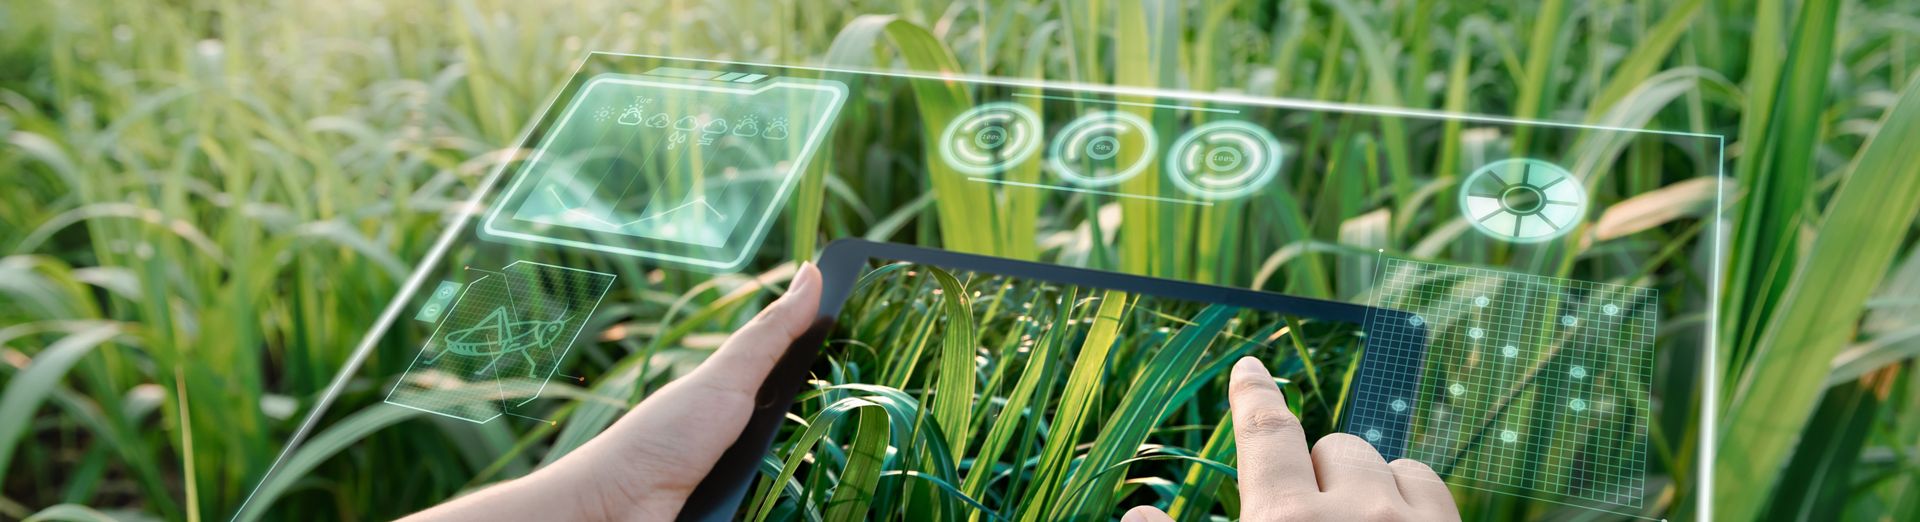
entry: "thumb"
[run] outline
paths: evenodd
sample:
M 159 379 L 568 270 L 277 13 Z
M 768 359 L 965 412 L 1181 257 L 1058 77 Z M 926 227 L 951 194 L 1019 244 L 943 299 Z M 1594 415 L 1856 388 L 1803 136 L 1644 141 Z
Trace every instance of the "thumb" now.
M 804 263 L 795 273 L 786 293 L 738 330 L 688 378 L 725 390 L 740 390 L 750 394 L 755 392 L 789 345 L 809 328 L 816 318 L 823 286 L 818 268 L 811 263 Z
M 1130 510 L 1122 517 L 1121 522 L 1172 522 L 1172 518 L 1164 512 L 1157 508 L 1152 506 L 1139 506 Z
M 580 468 L 598 489 L 602 504 L 623 504 L 636 513 L 671 516 L 749 422 L 756 392 L 782 354 L 814 321 L 823 285 L 819 271 L 809 263 L 797 270 L 786 293 L 734 334 L 694 371 L 649 396 L 608 429 L 556 463 L 556 468 Z

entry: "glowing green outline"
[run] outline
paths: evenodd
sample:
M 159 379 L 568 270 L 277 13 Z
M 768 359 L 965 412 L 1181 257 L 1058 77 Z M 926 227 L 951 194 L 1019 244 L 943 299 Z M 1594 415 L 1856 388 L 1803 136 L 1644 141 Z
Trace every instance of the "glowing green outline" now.
M 1088 187 L 1105 187 L 1121 183 L 1137 175 L 1152 163 L 1158 147 L 1157 136 L 1149 122 L 1139 116 L 1123 111 L 1103 109 L 1090 112 L 1074 120 L 1058 132 L 1049 149 L 1047 164 L 1055 174 L 1071 182 Z M 1140 157 L 1116 175 L 1102 179 L 1092 178 L 1073 171 L 1062 158 L 1067 140 L 1089 126 L 1117 120 L 1136 129 L 1143 134 L 1144 143 Z
M 983 104 L 964 112 L 952 120 L 943 131 L 939 143 L 942 158 L 948 166 L 967 174 L 979 176 L 996 174 L 1012 166 L 1026 161 L 1037 151 L 1044 138 L 1045 131 L 1037 113 L 1022 104 L 1002 101 Z M 995 110 L 1005 110 L 1013 114 L 1014 118 L 1029 125 L 1032 137 L 1025 145 L 1005 156 L 1006 160 L 984 167 L 965 164 L 956 159 L 953 143 L 962 124 Z
M 464 285 L 459 295 L 445 309 L 442 316 L 405 371 L 383 400 L 385 403 L 433 414 L 483 424 L 507 413 L 505 407 L 486 419 L 476 419 L 396 401 L 395 396 L 405 385 L 427 350 L 439 336 L 441 331 L 451 319 L 452 312 L 481 279 L 493 276 L 489 274 Z M 562 346 L 553 360 L 553 365 L 542 379 L 539 387 L 529 396 L 511 407 L 524 405 L 538 398 L 557 372 L 559 365 L 565 358 L 606 296 L 619 276 L 614 274 L 574 268 L 524 260 L 517 260 L 502 267 L 497 271 L 502 273 L 522 263 L 544 267 L 603 276 L 607 278 L 606 286 L 593 300 L 593 304 L 582 317 L 580 326 Z
M 537 165 L 547 151 L 547 145 L 567 124 L 595 87 L 608 83 L 667 89 L 693 90 L 754 96 L 777 88 L 793 88 L 823 91 L 828 94 L 828 102 L 779 186 L 778 190 L 750 231 L 745 241 L 731 259 L 713 259 L 654 252 L 621 246 L 586 242 L 494 228 L 504 205 L 493 204 L 479 230 L 481 234 L 498 238 L 511 238 L 659 260 L 717 272 L 738 271 L 758 249 L 773 223 L 773 214 L 784 208 L 789 194 L 798 181 L 838 114 L 849 92 L 844 84 L 834 80 L 781 78 L 756 86 L 709 86 L 652 80 L 626 74 L 604 73 L 588 81 L 573 98 L 559 120 L 526 165 Z M 497 204 L 515 200 L 523 184 L 535 176 L 531 170 L 522 170 L 504 192 L 495 199 Z M 698 246 L 694 243 L 654 238 L 644 238 L 656 241 Z M 721 247 L 706 247 L 726 253 L 724 240 Z
M 1624 483 L 1602 482 L 1603 486 L 1632 490 L 1631 501 L 1623 502 L 1598 497 L 1609 495 L 1630 497 L 1622 492 L 1590 489 L 1588 494 L 1549 490 L 1530 485 L 1519 476 L 1493 470 L 1492 475 L 1456 475 L 1467 479 L 1463 482 L 1445 482 L 1449 486 L 1457 486 L 1651 520 L 1666 520 L 1556 499 L 1551 497 L 1636 509 L 1646 506 L 1646 493 L 1651 490 L 1648 468 L 1656 451 L 1649 431 L 1653 425 L 1653 341 L 1658 321 L 1659 294 L 1656 289 L 1557 277 L 1542 276 L 1485 268 L 1437 263 L 1387 256 L 1382 249 L 1377 255 L 1376 291 L 1372 298 L 1374 307 L 1399 309 L 1418 319 L 1425 312 L 1437 317 L 1449 317 L 1452 328 L 1466 328 L 1469 323 L 1466 314 L 1498 313 L 1484 311 L 1452 294 L 1459 287 L 1450 285 L 1446 291 L 1418 290 L 1424 282 L 1457 280 L 1470 284 L 1519 285 L 1556 290 L 1566 296 L 1568 289 L 1577 288 L 1591 291 L 1586 295 L 1617 294 L 1626 298 L 1643 299 L 1644 306 L 1635 307 L 1636 311 L 1620 310 L 1615 328 L 1644 330 L 1631 340 L 1603 335 L 1604 341 L 1559 333 L 1543 335 L 1541 329 L 1565 330 L 1594 327 L 1581 320 L 1581 326 L 1566 326 L 1556 320 L 1549 326 L 1526 326 L 1537 319 L 1509 319 L 1510 338 L 1540 338 L 1557 339 L 1567 344 L 1555 349 L 1557 357 L 1570 357 L 1580 349 L 1608 341 L 1622 343 L 1630 360 L 1624 363 L 1629 376 L 1626 382 L 1639 385 L 1633 389 L 1615 384 L 1623 400 L 1635 403 L 1632 409 L 1637 412 L 1626 439 L 1610 437 L 1608 433 L 1594 434 L 1613 444 L 1610 449 L 1629 454 L 1640 454 L 1640 460 L 1628 462 L 1637 465 L 1638 474 L 1631 476 L 1609 475 L 1596 471 L 1602 479 L 1638 481 L 1638 488 Z M 1449 376 L 1447 388 L 1437 389 L 1440 381 L 1423 373 L 1411 377 L 1418 385 L 1406 410 L 1381 409 L 1377 404 L 1356 404 L 1340 428 L 1341 432 L 1364 436 L 1366 431 L 1402 417 L 1413 417 L 1428 409 L 1419 406 L 1433 404 L 1422 399 L 1427 393 L 1442 390 L 1456 398 L 1475 391 Z M 1430 423 L 1423 442 L 1409 440 L 1404 457 L 1425 462 L 1431 460 L 1433 439 L 1442 437 L 1448 441 L 1441 455 L 1457 455 L 1452 441 L 1467 441 L 1474 430 L 1482 430 L 1495 441 L 1501 438 L 1493 425 L 1508 421 L 1510 413 L 1490 405 L 1475 405 L 1470 401 L 1456 410 L 1459 415 L 1486 415 L 1491 421 L 1463 430 Z M 1485 339 L 1447 341 L 1440 337 L 1432 337 L 1427 344 L 1427 352 L 1420 355 L 1423 360 L 1444 359 L 1465 360 L 1474 356 L 1471 352 L 1500 343 Z M 1543 366 L 1526 373 L 1502 376 L 1496 369 L 1493 378 L 1509 378 L 1523 390 L 1534 387 L 1541 394 L 1551 390 L 1564 392 L 1574 384 L 1569 383 L 1556 387 L 1551 379 L 1536 381 L 1528 377 L 1535 371 L 1545 371 Z M 1550 435 L 1564 431 L 1565 418 L 1596 414 L 1592 404 L 1578 397 L 1563 403 L 1571 412 L 1543 429 Z M 1395 372 L 1410 374 L 1414 367 L 1405 362 L 1387 359 L 1377 362 L 1362 362 L 1372 366 L 1358 371 Z M 1529 315 L 1528 307 L 1546 306 L 1525 298 L 1512 301 L 1520 310 L 1504 310 L 1522 316 Z M 1376 316 L 1368 315 L 1365 329 L 1370 332 L 1390 323 L 1377 323 Z M 1551 453 L 1511 449 L 1524 457 L 1547 458 Z M 1589 302 L 1585 309 L 1590 316 L 1609 305 Z M 1624 325 L 1633 321 L 1645 321 L 1644 328 Z M 1482 455 L 1480 463 L 1492 462 L 1495 457 Z M 1410 281 L 1405 288 L 1397 287 L 1394 281 Z M 1379 379 L 1387 376 L 1373 375 L 1356 379 Z M 1573 477 L 1570 471 L 1556 477 Z M 1396 298 L 1403 301 L 1396 303 L 1389 302 Z M 1488 278 L 1498 282 L 1485 283 Z
M 1208 123 L 1193 128 L 1176 140 L 1164 160 L 1169 177 L 1179 188 L 1193 196 L 1209 199 L 1227 199 L 1243 197 L 1262 188 L 1276 177 L 1285 159 L 1284 152 L 1277 139 L 1263 127 L 1237 120 L 1227 120 Z M 1233 130 L 1246 131 L 1265 146 L 1268 159 L 1258 169 L 1248 168 L 1248 174 L 1242 174 L 1234 177 L 1252 176 L 1239 187 L 1228 190 L 1219 190 L 1205 187 L 1190 178 L 1180 160 L 1186 149 L 1204 135 Z M 1251 157 L 1241 161 L 1251 161 Z
M 1467 222 L 1482 233 L 1506 241 L 1516 243 L 1539 243 L 1563 237 L 1585 221 L 1590 199 L 1583 185 L 1583 181 L 1568 170 L 1552 162 L 1530 158 L 1508 158 L 1487 163 L 1477 168 L 1461 183 L 1458 198 L 1460 211 Z M 1523 172 L 1531 172 L 1533 167 L 1540 166 L 1560 177 L 1546 185 L 1569 181 L 1577 196 L 1571 204 L 1575 207 L 1573 221 L 1547 234 L 1535 236 L 1518 236 L 1511 233 L 1495 230 L 1485 224 L 1484 220 L 1502 213 L 1523 217 L 1540 215 L 1540 210 L 1522 213 L 1509 211 L 1503 202 L 1497 200 L 1504 196 L 1494 196 L 1499 209 L 1480 217 L 1474 216 L 1469 206 L 1470 190 L 1474 185 L 1491 176 L 1504 185 L 1508 184 L 1493 174 L 1496 170 L 1515 163 L 1523 163 L 1529 167 Z M 1535 185 L 1525 176 L 1517 185 L 1530 187 L 1541 192 L 1541 197 L 1545 199 L 1544 185 Z

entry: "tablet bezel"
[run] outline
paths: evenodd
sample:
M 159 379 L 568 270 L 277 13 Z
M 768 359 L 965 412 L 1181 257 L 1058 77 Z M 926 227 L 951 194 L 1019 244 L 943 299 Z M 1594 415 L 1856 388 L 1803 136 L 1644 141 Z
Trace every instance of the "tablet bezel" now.
M 851 295 L 870 259 L 921 264 L 952 270 L 983 273 L 1173 299 L 1218 304 L 1322 320 L 1354 323 L 1364 331 L 1371 320 L 1403 321 L 1411 317 L 1410 313 L 1372 306 L 1059 265 L 986 256 L 901 244 L 849 238 L 830 242 L 816 261 L 823 281 L 820 307 L 812 326 L 789 346 L 759 389 L 756 406 L 747 425 L 689 497 L 678 516 L 678 520 L 730 521 L 755 480 L 755 475 L 798 393 L 802 390 L 844 304 Z M 1375 445 L 1387 459 L 1396 458 L 1405 451 L 1406 427 L 1404 421 Z M 1417 346 L 1399 345 L 1386 348 L 1418 351 L 1407 355 L 1418 361 L 1425 349 L 1424 341 Z M 1380 348 L 1368 341 L 1366 350 Z M 1414 383 L 1399 383 L 1411 390 Z

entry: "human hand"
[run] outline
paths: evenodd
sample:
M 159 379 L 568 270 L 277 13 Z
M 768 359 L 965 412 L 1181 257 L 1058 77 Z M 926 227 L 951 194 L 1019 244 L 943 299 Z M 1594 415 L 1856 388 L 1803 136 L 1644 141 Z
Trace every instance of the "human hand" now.
M 1309 451 L 1301 422 L 1287 407 L 1283 394 L 1260 361 L 1250 357 L 1238 361 L 1231 373 L 1229 394 L 1239 458 L 1238 469 L 1242 521 L 1339 520 L 1383 521 L 1394 520 L 1460 520 L 1452 495 L 1435 472 L 1423 463 L 1406 458 L 1387 463 L 1370 444 L 1352 434 L 1338 433 L 1325 436 Z M 1171 522 L 1172 518 L 1155 507 L 1141 506 L 1127 512 L 1121 522 Z
M 817 312 L 822 284 L 817 268 L 809 263 L 798 269 L 786 293 L 739 330 L 693 372 L 670 383 L 637 405 L 608 429 L 554 463 L 527 476 L 484 489 L 411 516 L 410 520 L 671 520 L 678 514 L 689 495 L 747 425 L 759 387 L 785 349 L 810 326 Z

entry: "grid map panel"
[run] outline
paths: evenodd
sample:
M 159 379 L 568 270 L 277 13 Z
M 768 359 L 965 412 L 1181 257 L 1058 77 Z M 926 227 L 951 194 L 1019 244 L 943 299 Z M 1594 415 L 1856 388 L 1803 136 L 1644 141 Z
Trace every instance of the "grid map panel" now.
M 1395 427 L 1393 442 L 1406 445 L 1382 450 L 1426 463 L 1454 482 L 1487 489 L 1589 500 L 1637 508 L 1643 504 L 1657 292 L 1649 289 L 1386 258 L 1373 305 L 1401 313 L 1375 314 L 1368 319 L 1369 350 L 1356 379 L 1357 396 L 1345 430 L 1382 444 L 1381 429 Z M 1425 344 L 1426 350 L 1375 350 L 1375 348 Z
M 471 280 L 437 326 L 386 401 L 396 404 L 476 422 L 485 422 L 538 396 L 510 397 L 509 385 L 536 381 L 543 390 L 588 319 L 611 286 L 614 275 L 519 260 L 497 271 L 468 267 L 464 269 Z

